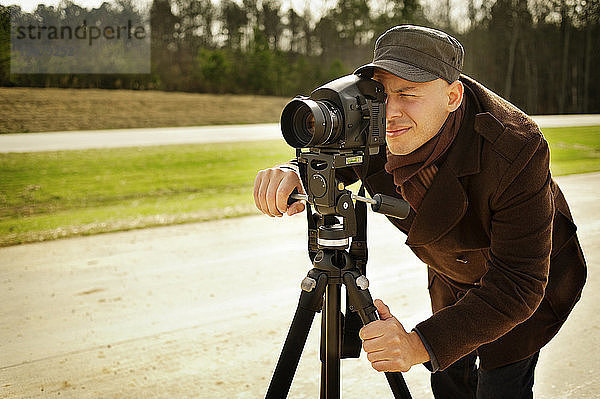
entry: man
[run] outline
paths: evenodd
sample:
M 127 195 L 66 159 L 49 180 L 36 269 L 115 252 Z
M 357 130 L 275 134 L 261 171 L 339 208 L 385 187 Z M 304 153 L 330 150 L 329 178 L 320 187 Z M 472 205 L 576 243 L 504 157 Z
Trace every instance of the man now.
M 376 42 L 373 62 L 359 68 L 355 73 L 382 82 L 387 95 L 386 132 L 387 150 L 371 158 L 368 171 L 363 175 L 360 168 L 338 170 L 336 177 L 346 184 L 361 179 L 369 192 L 401 196 L 411 204 L 411 213 L 406 220 L 389 219 L 392 223 L 407 235 L 406 243 L 428 267 L 429 285 L 433 314 L 408 333 L 381 300 L 374 301 L 381 319 L 361 328 L 360 335 L 368 359 L 377 371 L 406 371 L 413 365 L 424 363 L 432 372 L 431 383 L 435 398 L 532 398 L 533 375 L 540 349 L 554 336 L 579 298 L 586 276 L 585 263 L 568 206 L 559 188 L 550 176 L 548 146 L 537 126 L 527 115 L 474 80 L 461 74 L 464 50 L 456 39 L 440 31 L 405 24 L 388 30 Z M 305 209 L 299 201 L 287 207 L 287 198 L 295 188 L 303 191 L 298 175 L 287 165 L 259 171 L 255 183 L 254 195 L 257 207 L 269 216 L 293 215 Z

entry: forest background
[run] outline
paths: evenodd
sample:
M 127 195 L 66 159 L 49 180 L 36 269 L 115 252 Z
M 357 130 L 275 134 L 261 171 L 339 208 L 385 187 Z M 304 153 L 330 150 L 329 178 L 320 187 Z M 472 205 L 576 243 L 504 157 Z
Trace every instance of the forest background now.
M 427 3 L 417 0 L 341 0 L 326 3 L 317 11 L 308 4 L 301 10 L 291 7 L 291 3 L 277 0 L 154 0 L 144 9 L 127 0 L 119 0 L 88 10 L 68 0 L 56 6 L 39 5 L 29 14 L 17 6 L 0 6 L 0 86 L 124 89 L 267 95 L 289 97 L 301 93 L 306 94 L 319 85 L 352 71 L 358 66 L 371 60 L 375 38 L 390 27 L 404 22 L 439 28 L 456 36 L 464 45 L 466 52 L 464 71 L 530 114 L 600 113 L 600 6 L 600 0 L 499 0 L 492 2 L 469 0 L 458 2 L 449 0 Z M 124 11 L 137 13 L 140 21 L 146 21 L 151 31 L 151 74 L 10 74 L 10 14 L 45 25 L 77 22 L 84 13 L 89 24 L 116 20 Z

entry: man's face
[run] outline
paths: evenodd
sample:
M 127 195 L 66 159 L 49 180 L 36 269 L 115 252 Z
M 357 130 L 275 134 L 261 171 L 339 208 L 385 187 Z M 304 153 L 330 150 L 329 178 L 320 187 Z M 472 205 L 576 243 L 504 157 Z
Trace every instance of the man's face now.
M 463 87 L 461 83 L 457 81 L 451 84 L 441 79 L 423 83 L 411 82 L 384 71 L 376 69 L 373 78 L 383 84 L 387 95 L 386 116 L 386 137 L 387 145 L 391 153 L 397 155 L 407 155 L 420 147 L 436 135 L 444 123 L 448 115 L 457 108 L 462 100 Z

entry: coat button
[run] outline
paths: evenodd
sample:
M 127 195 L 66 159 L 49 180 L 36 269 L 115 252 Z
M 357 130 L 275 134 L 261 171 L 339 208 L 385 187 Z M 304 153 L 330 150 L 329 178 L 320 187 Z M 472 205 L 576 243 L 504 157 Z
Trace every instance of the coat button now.
M 457 259 L 456 257 L 456 261 L 460 263 L 467 264 L 468 262 L 468 260 L 462 257 L 458 257 Z
M 456 294 L 456 298 L 459 300 L 467 293 L 464 291 L 458 291 Z

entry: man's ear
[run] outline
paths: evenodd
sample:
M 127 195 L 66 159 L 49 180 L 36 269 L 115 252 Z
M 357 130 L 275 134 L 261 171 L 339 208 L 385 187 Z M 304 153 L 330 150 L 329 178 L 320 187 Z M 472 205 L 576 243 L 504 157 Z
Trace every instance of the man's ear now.
M 462 83 L 458 79 L 448 86 L 448 111 L 453 112 L 461 105 L 464 93 L 464 87 Z

